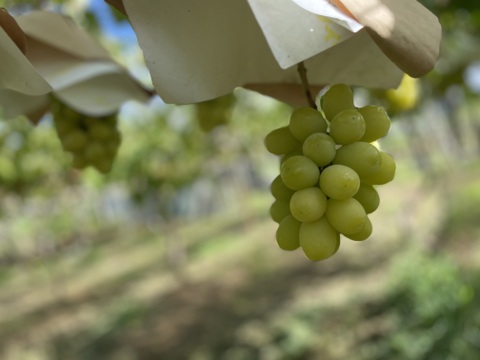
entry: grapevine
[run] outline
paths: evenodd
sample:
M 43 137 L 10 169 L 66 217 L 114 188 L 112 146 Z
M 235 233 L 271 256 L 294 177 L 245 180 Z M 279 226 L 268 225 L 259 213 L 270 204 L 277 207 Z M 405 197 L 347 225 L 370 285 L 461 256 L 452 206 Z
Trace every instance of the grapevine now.
M 276 239 L 279 248 L 289 251 L 301 248 L 308 259 L 317 261 L 329 258 L 337 252 L 340 246 L 341 235 L 353 241 L 363 241 L 371 236 L 373 229 L 372 224 L 368 216 L 379 207 L 380 199 L 375 186 L 386 184 L 394 179 L 395 171 L 395 162 L 391 155 L 380 150 L 372 143 L 387 135 L 391 123 L 387 113 L 382 107 L 376 106 L 355 107 L 352 90 L 346 85 L 338 84 L 332 86 L 321 98 L 321 109 L 305 108 L 295 109 L 292 113 L 288 125 L 271 131 L 265 138 L 265 146 L 270 153 L 281 156 L 280 173 L 273 181 L 270 188 L 275 200 L 270 209 L 271 218 L 278 223 Z

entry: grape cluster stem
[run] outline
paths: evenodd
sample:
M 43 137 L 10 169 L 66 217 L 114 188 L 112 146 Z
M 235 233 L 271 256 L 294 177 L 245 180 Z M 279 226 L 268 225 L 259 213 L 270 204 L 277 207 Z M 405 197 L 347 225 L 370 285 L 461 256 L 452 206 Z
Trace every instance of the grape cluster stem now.
M 305 95 L 310 106 L 316 110 L 317 110 L 317 107 L 314 99 L 310 90 L 310 88 L 307 76 L 307 70 L 303 61 L 299 63 L 298 64 L 297 68 L 305 93 Z

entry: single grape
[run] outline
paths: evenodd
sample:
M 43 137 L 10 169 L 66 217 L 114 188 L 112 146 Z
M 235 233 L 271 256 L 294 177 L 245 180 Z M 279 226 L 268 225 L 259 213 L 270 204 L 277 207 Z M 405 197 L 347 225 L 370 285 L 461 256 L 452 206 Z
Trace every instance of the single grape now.
M 349 109 L 340 112 L 335 116 L 331 122 L 330 127 L 330 135 L 334 141 L 338 144 L 343 145 L 350 144 L 360 140 L 365 133 L 366 125 L 365 121 L 361 113 L 355 109 Z
M 353 234 L 345 235 L 349 239 L 357 241 L 361 241 L 365 240 L 370 237 L 373 231 L 372 223 L 368 217 L 368 215 L 365 223 L 361 230 L 357 233 Z
M 63 135 L 61 139 L 62 145 L 65 150 L 69 152 L 79 152 L 83 150 L 88 143 L 88 136 L 83 130 L 79 129 L 75 129 Z
M 369 143 L 361 142 L 355 142 L 355 143 L 343 146 L 337 150 L 333 163 L 347 166 L 355 170 L 361 179 L 375 173 L 380 170 L 382 159 L 379 150 Z
M 341 200 L 329 199 L 327 204 L 326 217 L 335 230 L 343 234 L 355 234 L 362 230 L 363 227 L 367 218 L 366 212 L 362 206 L 357 200 L 350 198 L 351 199 Z
M 295 152 L 291 152 L 281 157 L 280 164 L 280 166 L 288 159 L 291 157 L 298 155 L 303 155 L 303 152 L 301 151 L 293 151 Z
M 283 201 L 277 200 L 275 201 L 274 201 L 270 208 L 270 215 L 273 220 L 278 223 L 280 223 L 286 216 L 291 215 L 290 211 L 289 202 L 287 201 Z
M 74 153 L 76 154 L 73 154 L 72 163 L 72 167 L 76 169 L 83 169 L 87 167 L 89 165 L 83 154 L 78 153 Z
M 285 185 L 292 190 L 299 190 L 314 186 L 318 181 L 320 172 L 318 166 L 313 161 L 306 157 L 301 155 L 295 155 L 286 160 L 281 166 L 280 174 Z
M 104 174 L 110 172 L 113 164 L 113 159 L 108 156 L 104 156 L 104 157 L 97 158 L 92 161 L 91 160 L 91 165 L 101 173 Z
M 70 121 L 66 119 L 59 119 L 56 117 L 54 121 L 55 128 L 60 139 L 61 139 L 66 135 L 71 132 L 76 130 L 78 127 L 78 123 L 76 120 Z
M 232 94 L 228 94 L 224 96 L 202 102 L 196 103 L 194 108 L 200 128 L 205 132 L 209 132 L 218 126 L 228 124 L 231 117 L 233 108 L 235 105 L 236 97 Z
M 322 114 L 318 111 L 312 108 L 301 108 L 294 110 L 290 118 L 289 127 L 291 132 L 295 138 L 302 142 L 310 135 L 314 133 L 320 132 L 325 133 L 327 130 L 327 123 Z
M 310 222 L 318 220 L 324 215 L 327 205 L 327 197 L 318 187 L 312 187 L 297 191 L 293 194 L 290 200 L 290 211 L 294 218 L 302 222 Z
M 106 150 L 106 154 L 112 159 L 114 159 L 116 156 L 118 152 L 119 146 L 115 141 L 110 141 L 109 139 L 104 145 Z
M 351 109 L 355 109 L 352 90 L 347 86 L 343 84 L 336 84 L 331 87 L 321 98 L 321 106 L 327 120 L 332 121 L 335 116 L 340 112 L 344 110 Z
M 362 115 L 366 124 L 366 128 L 365 132 L 363 136 L 359 141 L 368 142 L 372 142 L 377 140 L 387 135 L 391 125 L 391 121 L 387 113 L 383 107 L 377 106 L 367 106 L 357 109 Z
M 362 179 L 366 183 L 373 185 L 382 185 L 387 183 L 393 180 L 394 176 L 395 176 L 396 166 L 395 162 L 391 155 L 380 150 L 381 160 L 382 160 L 380 169 L 377 172 L 370 174 Z
M 328 135 L 324 133 L 315 133 L 306 138 L 303 144 L 303 154 L 316 163 L 317 166 L 322 167 L 326 166 L 332 162 L 335 156 L 336 152 L 336 145 L 332 138 Z
M 299 242 L 306 256 L 312 261 L 318 261 L 326 259 L 330 257 L 336 253 L 340 245 L 340 237 L 338 232 L 334 230 L 325 217 L 323 217 L 315 222 L 303 223 L 301 225 L 299 235 Z
M 378 193 L 375 188 L 371 185 L 363 183 L 361 183 L 358 191 L 353 198 L 357 200 L 362 205 L 365 210 L 367 214 L 374 212 L 378 207 L 380 203 L 380 198 Z
M 360 186 L 360 179 L 357 173 L 349 167 L 342 165 L 331 165 L 323 170 L 320 176 L 319 183 L 320 189 L 330 198 L 338 200 L 344 200 L 353 197 L 357 192 Z
M 85 159 L 90 162 L 92 162 L 96 160 L 97 159 L 102 159 L 104 156 L 106 149 L 104 145 L 98 142 L 94 141 L 90 141 L 85 148 L 84 153 Z
M 279 247 L 284 250 L 291 251 L 296 250 L 299 246 L 299 234 L 301 223 L 292 216 L 288 215 L 280 222 L 278 228 L 276 232 L 276 240 Z
M 300 150 L 302 145 L 300 141 L 299 141 L 293 136 L 288 127 L 281 127 L 270 132 L 266 137 L 264 142 L 267 149 L 270 153 L 277 155 L 282 155 L 287 154 L 296 150 Z
M 289 201 L 292 196 L 294 192 L 294 191 L 286 187 L 282 180 L 280 175 L 278 175 L 272 182 L 270 187 L 271 193 L 274 197 L 276 200 L 285 201 Z
M 98 140 L 106 140 L 110 139 L 113 135 L 115 131 L 115 128 L 97 119 L 97 122 L 90 126 L 88 130 L 89 134 L 93 139 Z

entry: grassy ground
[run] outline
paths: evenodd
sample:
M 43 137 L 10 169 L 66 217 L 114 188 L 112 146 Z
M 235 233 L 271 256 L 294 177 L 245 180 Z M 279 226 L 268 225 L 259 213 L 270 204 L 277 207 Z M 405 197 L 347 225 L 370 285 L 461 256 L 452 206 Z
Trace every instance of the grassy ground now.
M 187 359 L 197 360 L 218 359 L 371 359 L 390 352 L 393 345 L 384 341 L 402 328 L 390 309 L 403 305 L 392 302 L 391 297 L 407 269 L 417 266 L 419 278 L 426 277 L 421 272 L 439 252 L 448 255 L 449 261 L 432 263 L 432 269 L 447 269 L 447 276 L 457 276 L 457 264 L 462 271 L 477 272 L 480 255 L 477 205 L 465 205 L 478 194 L 477 171 L 468 171 L 449 176 L 444 182 L 426 183 L 414 173 L 381 189 L 381 209 L 373 215 L 374 235 L 366 242 L 343 241 L 339 253 L 333 258 L 321 263 L 310 263 L 299 251 L 291 253 L 280 251 L 274 241 L 275 224 L 266 216 L 271 199 L 267 192 L 254 193 L 228 211 L 197 222 L 145 227 L 112 227 L 97 233 L 96 245 L 72 247 L 49 259 L 28 261 L 4 269 L 0 281 L 0 358 L 5 360 L 38 359 Z M 469 283 L 464 287 L 454 278 L 465 304 L 470 304 L 477 288 Z M 427 359 L 419 352 L 402 358 Z

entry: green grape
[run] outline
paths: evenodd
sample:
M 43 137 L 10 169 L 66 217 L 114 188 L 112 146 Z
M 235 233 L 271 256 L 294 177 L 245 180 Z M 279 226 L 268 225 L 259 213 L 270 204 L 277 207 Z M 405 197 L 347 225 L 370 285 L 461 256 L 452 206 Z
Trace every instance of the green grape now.
M 232 110 L 235 104 L 236 97 L 232 94 L 229 94 L 210 100 L 194 104 L 197 119 L 200 127 L 204 132 L 208 132 L 221 125 L 229 124 L 228 123 L 232 115 Z
M 281 157 L 280 164 L 281 165 L 288 159 L 293 156 L 298 155 L 303 155 L 303 152 L 301 151 L 295 151 L 290 153 L 289 153 Z
M 339 164 L 347 166 L 355 170 L 361 179 L 375 173 L 381 169 L 382 157 L 378 149 L 374 146 L 368 143 L 362 142 L 355 142 L 355 143 L 343 146 L 337 150 L 335 158 L 333 161 L 334 164 Z
M 54 122 L 55 128 L 60 139 L 61 139 L 67 134 L 71 132 L 76 130 L 78 127 L 78 121 L 74 120 L 71 121 L 66 119 L 61 119 L 55 118 Z
M 365 134 L 366 124 L 362 114 L 358 111 L 354 109 L 349 109 L 340 112 L 335 116 L 331 122 L 330 127 L 330 135 L 334 141 L 338 144 L 343 145 L 350 144 L 355 142 L 362 138 Z
M 81 114 L 60 104 L 56 104 L 54 111 L 54 122 L 56 130 L 65 151 L 72 153 L 72 166 L 78 169 L 82 169 L 88 166 L 92 166 L 102 173 L 106 173 L 110 171 L 115 157 L 121 142 L 121 135 L 117 128 L 117 120 L 115 115 L 98 118 L 89 117 Z
M 286 187 L 282 180 L 280 175 L 278 175 L 272 182 L 270 187 L 271 193 L 274 197 L 276 200 L 285 201 L 289 201 L 292 196 L 294 192 L 294 191 Z
M 291 251 L 296 250 L 299 246 L 299 234 L 301 223 L 292 216 L 288 215 L 280 222 L 278 228 L 276 232 L 276 240 L 279 247 L 284 250 Z
M 344 110 L 351 109 L 355 109 L 352 90 L 347 86 L 343 84 L 336 84 L 331 87 L 323 96 L 321 99 L 321 107 L 328 121 L 332 121 L 335 116 L 340 112 Z
M 329 199 L 327 204 L 326 217 L 335 230 L 345 235 L 359 233 L 364 225 L 367 218 L 366 212 L 362 206 L 357 200 L 350 198 L 351 199 L 341 200 Z
M 116 156 L 118 152 L 119 146 L 114 142 L 108 141 L 108 142 L 104 144 L 105 148 L 105 153 L 113 160 Z
M 303 142 L 309 135 L 319 132 L 326 133 L 327 129 L 327 123 L 322 114 L 318 111 L 312 108 L 301 108 L 294 110 L 290 118 L 289 128 L 294 137 L 299 140 Z
M 72 167 L 76 169 L 83 169 L 87 167 L 89 165 L 83 154 L 77 153 L 76 152 L 73 156 L 72 161 Z
M 324 216 L 315 222 L 303 223 L 301 225 L 299 235 L 299 242 L 306 256 L 312 261 L 318 261 L 326 259 L 330 257 L 336 253 L 340 245 L 340 237 L 338 232 L 334 230 Z
M 115 129 L 112 133 L 110 138 L 106 141 L 105 145 L 108 149 L 108 153 L 111 154 L 111 155 L 113 159 L 116 155 L 121 144 L 122 139 L 120 131 L 117 130 L 119 129 Z
M 293 152 L 293 151 L 301 149 L 301 142 L 299 141 L 293 136 L 288 127 L 283 127 L 274 130 L 267 135 L 264 142 L 267 149 L 270 153 L 277 155 L 284 155 Z
M 349 239 L 357 241 L 361 241 L 365 240 L 370 237 L 373 231 L 373 229 L 372 224 L 370 220 L 367 215 L 367 217 L 365 223 L 361 230 L 357 233 L 353 234 L 345 235 Z
M 87 161 L 92 162 L 96 160 L 96 159 L 100 159 L 103 158 L 106 151 L 106 149 L 104 145 L 98 142 L 90 141 L 87 145 L 84 150 L 84 155 Z
M 287 187 L 293 190 L 299 190 L 314 186 L 318 181 L 320 172 L 318 166 L 313 161 L 306 157 L 301 155 L 295 155 L 286 160 L 281 166 L 280 172 L 282 180 Z
M 88 136 L 83 130 L 79 129 L 75 129 L 70 132 L 65 134 L 61 138 L 62 145 L 65 151 L 72 152 L 79 152 L 84 149 L 88 142 Z
M 375 106 L 366 106 L 358 109 L 358 110 L 362 115 L 366 124 L 366 128 L 365 133 L 359 141 L 368 142 L 370 143 L 383 137 L 387 134 L 389 130 L 391 125 L 391 121 L 387 113 L 383 107 Z
M 303 144 L 303 154 L 316 163 L 317 166 L 322 167 L 326 166 L 332 162 L 335 156 L 336 152 L 336 145 L 332 138 L 328 135 L 324 133 L 315 133 L 306 138 Z
M 394 176 L 395 176 L 396 166 L 395 162 L 391 155 L 380 150 L 381 160 L 382 160 L 380 169 L 377 172 L 370 174 L 362 179 L 366 183 L 373 185 L 382 185 L 387 183 L 393 180 Z
M 318 187 L 312 187 L 297 191 L 293 194 L 290 200 L 290 211 L 294 218 L 302 222 L 310 222 L 318 220 L 324 215 L 327 205 L 327 197 Z
M 89 135 L 94 139 L 97 140 L 106 140 L 110 139 L 113 135 L 115 131 L 115 128 L 99 120 L 97 122 L 88 128 Z
M 362 205 L 365 210 L 367 214 L 374 212 L 378 207 L 380 203 L 380 198 L 378 193 L 375 188 L 371 185 L 363 183 L 361 183 L 357 193 L 352 197 L 357 200 Z
M 338 200 L 344 200 L 353 197 L 357 192 L 360 186 L 360 179 L 357 173 L 349 167 L 342 165 L 331 165 L 323 170 L 320 176 L 319 183 L 320 189 L 330 198 Z
M 100 172 L 104 174 L 110 172 L 113 164 L 113 159 L 107 156 L 103 156 L 105 157 L 96 158 L 95 160 L 91 161 L 92 166 Z
M 271 205 L 270 210 L 270 215 L 273 220 L 278 223 L 280 223 L 286 216 L 291 215 L 290 211 L 289 202 L 287 201 L 283 201 L 277 200 Z

